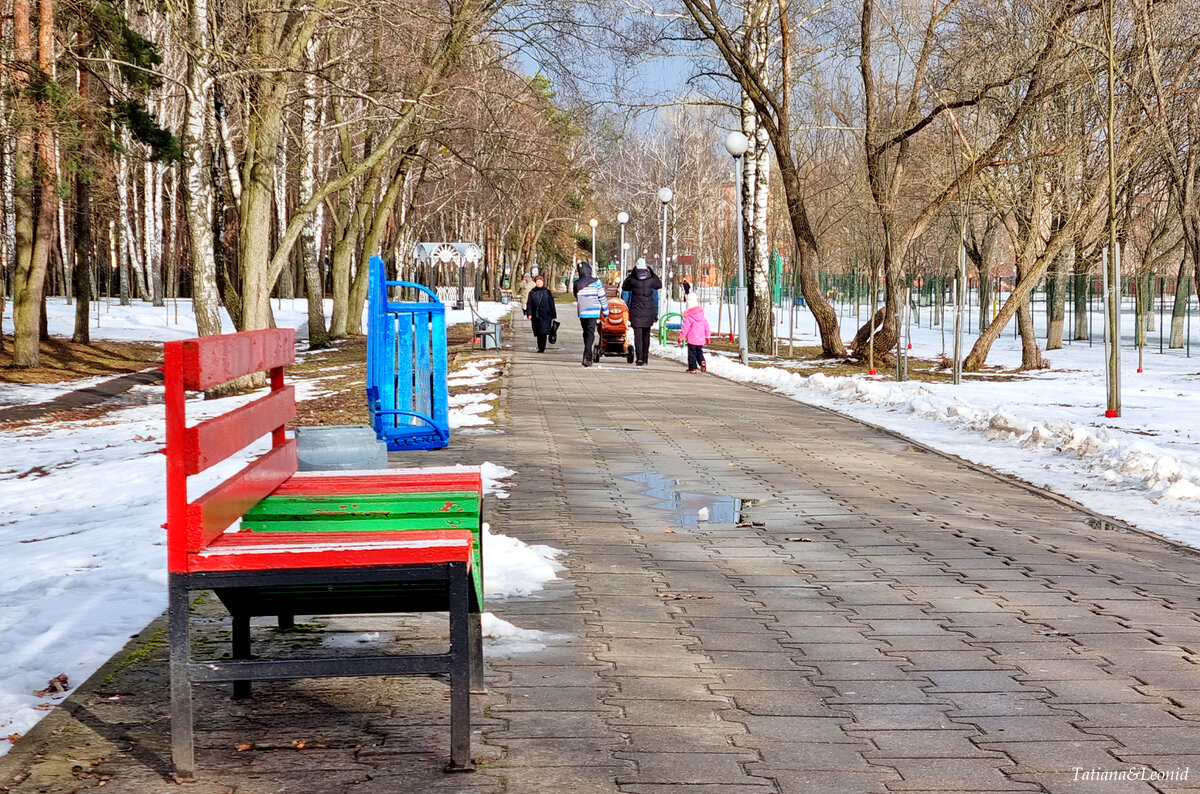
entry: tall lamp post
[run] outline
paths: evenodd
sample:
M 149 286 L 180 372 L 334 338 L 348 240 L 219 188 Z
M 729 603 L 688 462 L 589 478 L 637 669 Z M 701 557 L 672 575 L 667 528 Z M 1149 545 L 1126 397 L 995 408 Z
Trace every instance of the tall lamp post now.
M 589 221 L 589 225 L 591 228 L 591 243 L 592 251 L 591 262 L 593 270 L 593 275 L 598 275 L 597 271 L 596 252 L 596 241 L 595 239 L 598 222 L 597 218 L 593 218 Z
M 657 193 L 657 198 L 662 204 L 663 209 L 662 236 L 662 255 L 660 269 L 665 273 L 667 265 L 666 257 L 667 243 L 667 207 L 673 197 L 673 191 L 668 187 L 662 187 Z
M 741 159 L 748 148 L 748 138 L 739 131 L 733 131 L 725 138 L 725 148 L 734 160 L 737 180 L 736 213 L 737 219 L 738 265 L 737 299 L 739 330 L 739 344 L 740 360 L 743 365 L 748 364 L 748 355 L 746 329 L 747 325 L 747 302 L 746 298 L 743 230 L 742 229 L 743 216 L 741 204 L 742 196 L 742 178 Z
M 673 197 L 673 191 L 668 187 L 664 187 L 659 189 L 657 196 L 663 207 L 662 238 L 662 254 L 660 267 L 660 271 L 665 278 L 669 281 L 669 276 L 667 258 L 667 209 L 669 204 Z M 668 286 L 667 298 L 670 299 L 669 284 Z
M 623 283 L 625 276 L 625 252 L 627 247 L 625 241 L 625 227 L 629 219 L 628 212 L 622 211 L 617 214 L 617 219 L 620 225 L 620 242 L 621 244 L 619 257 L 620 257 L 619 267 L 620 273 L 619 283 Z

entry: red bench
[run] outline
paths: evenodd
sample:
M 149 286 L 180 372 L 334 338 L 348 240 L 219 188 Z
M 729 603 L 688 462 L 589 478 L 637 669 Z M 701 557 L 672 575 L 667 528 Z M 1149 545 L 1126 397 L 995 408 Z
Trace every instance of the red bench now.
M 470 691 L 483 687 L 480 613 L 482 609 L 481 528 L 482 481 L 478 469 L 393 470 L 297 474 L 296 440 L 287 438 L 284 425 L 295 416 L 294 387 L 283 385 L 284 367 L 294 360 L 294 337 L 291 329 L 275 329 L 169 342 L 163 347 L 167 440 L 167 514 L 172 755 L 177 774 L 189 778 L 194 771 L 192 683 L 234 682 L 234 696 L 248 695 L 252 680 L 407 674 L 449 674 L 451 695 L 451 771 L 473 769 L 470 753 Z M 294 614 L 349 614 L 448 610 L 451 644 L 447 653 L 323 658 L 250 658 L 250 617 L 277 614 L 286 626 Z M 191 592 L 214 590 L 233 617 L 232 659 L 193 661 L 189 630 Z M 263 397 L 193 426 L 187 426 L 186 392 L 211 389 L 246 375 L 268 371 L 271 390 Z M 270 433 L 271 447 L 205 494 L 189 501 L 188 479 L 237 453 Z M 231 528 L 249 513 L 260 518 Z

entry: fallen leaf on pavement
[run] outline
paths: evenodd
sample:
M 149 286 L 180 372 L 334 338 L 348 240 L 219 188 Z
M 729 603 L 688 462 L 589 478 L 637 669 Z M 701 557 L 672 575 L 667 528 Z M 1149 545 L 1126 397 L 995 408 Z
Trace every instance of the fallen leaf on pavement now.
M 21 738 L 21 734 L 17 733 L 12 733 L 6 737 L 10 743 L 14 744 Z
M 303 750 L 307 745 L 307 741 L 302 739 L 297 740 L 292 740 L 292 746 L 299 750 Z
M 247 751 L 255 748 L 255 743 L 241 743 L 236 745 L 236 750 L 239 752 Z

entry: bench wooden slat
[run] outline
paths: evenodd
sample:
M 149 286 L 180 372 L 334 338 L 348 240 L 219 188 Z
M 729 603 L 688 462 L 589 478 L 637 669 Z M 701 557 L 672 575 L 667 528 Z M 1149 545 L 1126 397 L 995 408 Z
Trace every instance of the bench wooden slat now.
M 189 476 L 201 472 L 234 454 L 276 428 L 281 427 L 296 416 L 295 386 L 289 385 L 247 404 L 187 429 L 184 443 L 185 469 Z
M 467 491 L 448 491 L 431 493 L 327 495 L 270 495 L 245 514 L 248 519 L 283 517 L 301 519 L 372 517 L 383 518 L 394 515 L 414 517 L 424 516 L 443 517 L 447 514 L 469 513 L 477 516 L 480 511 L 480 500 L 477 494 Z
M 281 496 L 293 494 L 331 494 L 408 493 L 418 493 L 432 491 L 473 491 L 482 493 L 482 481 L 479 472 L 416 474 L 382 470 L 348 475 L 324 475 L 314 472 L 298 473 L 280 486 L 273 495 Z
M 308 533 L 262 533 L 246 532 L 226 533 L 217 538 L 203 551 L 193 557 L 193 572 L 332 568 L 465 562 L 470 566 L 472 562 L 472 539 L 470 531 L 438 532 L 338 532 L 315 535 Z
M 301 533 L 355 531 L 393 531 L 469 529 L 479 524 L 478 514 L 461 514 L 439 518 L 420 516 L 413 518 L 402 516 L 382 518 L 355 517 L 349 516 L 341 518 L 313 519 L 278 518 L 274 519 L 243 519 L 241 525 L 242 530 L 258 532 L 297 532 Z
M 296 470 L 297 462 L 296 439 L 291 439 L 275 447 L 246 466 L 235 475 L 211 490 L 188 506 L 187 550 L 193 554 L 201 550 L 247 512 L 255 504 L 271 492 Z
M 286 366 L 294 361 L 294 331 L 290 329 L 266 329 L 182 340 L 183 360 L 183 383 L 186 390 L 205 390 L 249 374 Z

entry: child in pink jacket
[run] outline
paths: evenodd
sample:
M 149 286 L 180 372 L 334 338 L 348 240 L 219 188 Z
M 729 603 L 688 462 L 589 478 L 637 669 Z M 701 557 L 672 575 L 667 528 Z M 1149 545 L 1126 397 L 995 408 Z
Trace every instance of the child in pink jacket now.
M 688 373 L 707 372 L 703 346 L 708 343 L 711 330 L 703 309 L 694 293 L 689 291 L 686 297 L 686 309 L 683 314 L 682 323 L 679 333 L 679 343 L 688 345 Z

